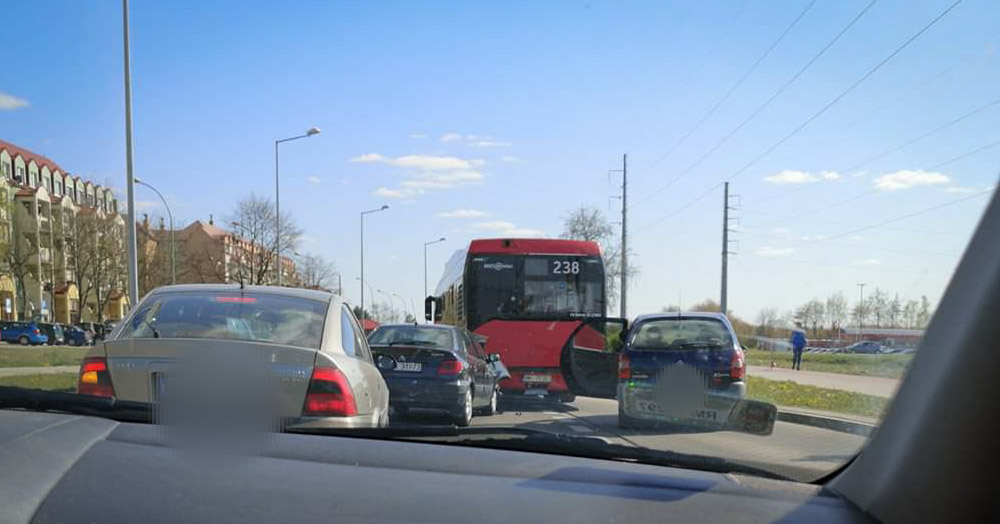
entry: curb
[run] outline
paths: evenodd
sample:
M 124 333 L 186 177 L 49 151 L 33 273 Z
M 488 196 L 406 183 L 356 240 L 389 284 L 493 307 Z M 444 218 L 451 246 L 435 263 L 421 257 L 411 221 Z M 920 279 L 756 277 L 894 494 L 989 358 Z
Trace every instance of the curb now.
M 823 428 L 835 431 L 863 436 L 867 437 L 872 435 L 877 427 L 876 425 L 867 423 L 849 420 L 841 418 L 828 417 L 804 412 L 779 410 L 777 416 L 777 420 L 785 422 Z

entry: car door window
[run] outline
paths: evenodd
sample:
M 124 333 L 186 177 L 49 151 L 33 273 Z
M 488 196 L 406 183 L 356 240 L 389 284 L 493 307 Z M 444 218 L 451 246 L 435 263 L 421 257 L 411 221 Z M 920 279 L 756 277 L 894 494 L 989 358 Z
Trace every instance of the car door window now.
M 350 313 L 345 309 L 342 310 L 341 325 L 340 330 L 342 346 L 345 353 L 346 354 L 352 357 L 356 355 L 356 338 Z
M 466 340 L 467 347 L 469 348 L 470 353 L 477 357 L 477 358 L 485 360 L 485 356 L 482 349 L 468 333 L 464 331 L 463 336 Z
M 351 355 L 361 360 L 372 363 L 373 359 L 365 337 L 361 328 L 354 317 L 345 306 L 342 311 L 342 337 L 347 338 L 349 335 L 352 339 L 352 346 L 353 350 Z

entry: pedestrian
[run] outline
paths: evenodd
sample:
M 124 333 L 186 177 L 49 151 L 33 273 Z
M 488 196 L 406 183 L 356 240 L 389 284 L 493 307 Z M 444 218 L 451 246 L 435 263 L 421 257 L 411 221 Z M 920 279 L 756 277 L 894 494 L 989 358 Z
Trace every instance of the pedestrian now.
M 801 366 L 802 354 L 807 342 L 804 330 L 801 328 L 801 324 L 796 324 L 796 328 L 792 332 L 790 341 L 792 346 L 793 356 L 792 369 L 801 370 Z

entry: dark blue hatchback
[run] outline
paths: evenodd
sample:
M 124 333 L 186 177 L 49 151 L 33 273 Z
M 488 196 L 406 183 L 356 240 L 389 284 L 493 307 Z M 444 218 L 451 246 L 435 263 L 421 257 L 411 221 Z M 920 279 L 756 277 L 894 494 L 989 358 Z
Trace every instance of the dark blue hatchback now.
M 368 338 L 376 365 L 388 385 L 390 393 L 390 407 L 396 415 L 408 415 L 413 410 L 430 410 L 443 411 L 449 415 L 455 425 L 468 427 L 475 411 L 489 416 L 497 411 L 499 381 L 504 371 L 497 355 L 486 355 L 482 347 L 466 329 L 451 326 L 402 324 L 380 326 Z
M 720 422 L 727 416 L 732 404 L 725 399 L 745 397 L 746 393 L 744 354 L 730 322 L 723 314 L 695 312 L 639 316 L 628 331 L 619 359 L 619 375 L 617 396 L 619 401 L 619 424 L 623 427 L 636 427 L 644 423 L 699 419 L 709 423 Z

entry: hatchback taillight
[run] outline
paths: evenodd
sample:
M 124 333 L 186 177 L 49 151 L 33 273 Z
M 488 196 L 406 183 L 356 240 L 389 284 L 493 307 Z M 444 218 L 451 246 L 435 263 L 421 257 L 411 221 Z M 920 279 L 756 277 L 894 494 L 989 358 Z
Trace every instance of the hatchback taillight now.
M 35 335 L 39 335 L 41 333 L 39 329 L 33 329 L 32 333 Z
M 357 408 L 352 389 L 345 375 L 339 369 L 323 367 L 316 367 L 313 371 L 308 387 L 303 412 L 303 416 L 352 416 L 357 414 Z
M 619 355 L 618 372 L 618 379 L 632 379 L 632 374 L 631 365 L 629 357 L 623 352 Z
M 730 378 L 733 379 L 742 379 L 745 377 L 746 369 L 744 357 L 741 351 L 735 350 L 732 355 L 731 359 Z
M 84 359 L 81 365 L 77 392 L 80 394 L 114 398 L 115 394 L 106 359 L 102 357 L 94 357 Z
M 439 363 L 437 370 L 437 375 L 458 375 L 464 370 L 464 363 L 457 360 L 447 360 Z

